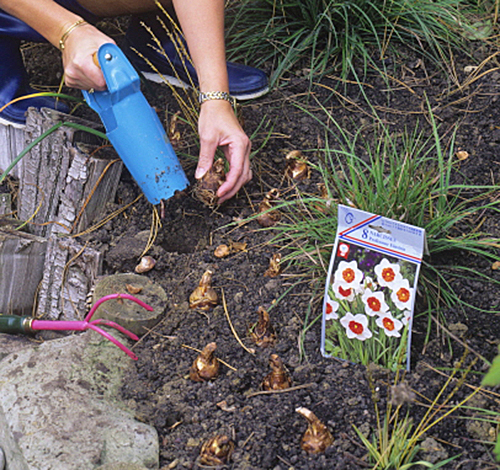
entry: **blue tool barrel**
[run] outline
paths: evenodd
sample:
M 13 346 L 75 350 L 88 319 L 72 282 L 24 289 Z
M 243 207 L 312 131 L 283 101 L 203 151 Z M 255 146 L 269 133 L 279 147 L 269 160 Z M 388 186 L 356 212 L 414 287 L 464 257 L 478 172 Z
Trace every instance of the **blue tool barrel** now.
M 127 168 L 151 204 L 156 204 L 173 196 L 175 192 L 185 189 L 189 183 L 155 110 L 150 106 L 140 89 L 140 80 L 138 74 L 123 53 L 116 45 L 110 43 L 100 46 L 97 55 L 107 86 L 107 91 L 83 92 L 86 101 L 99 115 L 106 129 L 107 136 Z

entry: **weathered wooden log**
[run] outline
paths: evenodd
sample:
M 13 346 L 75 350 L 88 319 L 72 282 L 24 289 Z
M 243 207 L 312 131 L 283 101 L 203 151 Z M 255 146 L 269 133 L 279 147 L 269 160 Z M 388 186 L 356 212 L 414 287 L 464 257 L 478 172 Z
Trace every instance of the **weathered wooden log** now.
M 9 193 L 0 193 L 0 216 L 6 215 L 11 215 L 12 213 L 12 207 L 11 194 Z
M 106 203 L 113 200 L 117 189 L 123 165 L 114 152 L 106 152 L 107 155 L 91 156 L 85 151 L 89 148 L 77 142 L 82 140 L 83 133 L 73 128 L 62 126 L 32 149 L 22 160 L 20 182 L 18 215 L 20 219 L 29 220 L 33 225 L 33 232 L 41 236 L 47 236 L 51 233 L 76 233 L 88 227 L 103 215 Z M 33 141 L 62 120 L 78 123 L 94 129 L 96 124 L 71 117 L 55 111 L 46 109 L 39 111 L 29 108 L 25 132 L 28 141 Z M 89 135 L 88 140 L 94 138 Z
M 0 124 L 0 173 L 3 173 L 26 146 L 24 130 L 22 127 L 16 127 L 9 125 Z M 15 166 L 10 173 L 11 176 L 19 178 L 20 173 L 19 166 Z
M 62 238 L 56 234 L 52 234 L 49 238 L 47 247 L 43 277 L 39 292 L 36 316 L 40 318 L 55 320 L 61 319 L 68 320 L 82 320 L 87 309 L 86 298 L 102 268 L 102 258 L 101 253 L 87 246 L 83 246 L 74 239 L 66 237 Z
M 40 318 L 73 320 L 82 318 L 86 310 L 86 296 L 101 270 L 102 261 L 100 253 L 63 235 L 78 233 L 103 217 L 106 203 L 114 199 L 123 165 L 113 150 L 100 151 L 98 156 L 88 155 L 91 151 L 101 146 L 105 141 L 86 132 L 67 126 L 62 126 L 44 139 L 26 154 L 18 165 L 18 171 L 13 173 L 20 175 L 17 216 L 22 220 L 28 220 L 31 232 L 40 237 L 43 248 L 34 254 L 26 252 L 25 243 L 6 241 L 0 251 L 1 271 L 0 290 L 5 310 L 10 313 L 32 314 L 35 303 L 35 290 L 38 294 L 36 316 Z M 100 125 L 47 109 L 28 109 L 26 127 L 20 130 L 6 126 L 0 127 L 0 139 L 3 132 L 10 145 L 9 152 L 4 152 L 0 164 L 6 168 L 26 146 L 61 121 L 75 123 L 93 129 L 100 129 Z M 22 248 L 26 253 L 25 260 L 30 270 L 12 267 L 11 258 Z M 14 291 L 14 285 L 21 293 Z
M 0 228 L 0 314 L 8 314 L 31 315 L 33 311 L 34 300 L 43 274 L 47 240 L 41 237 L 12 229 Z

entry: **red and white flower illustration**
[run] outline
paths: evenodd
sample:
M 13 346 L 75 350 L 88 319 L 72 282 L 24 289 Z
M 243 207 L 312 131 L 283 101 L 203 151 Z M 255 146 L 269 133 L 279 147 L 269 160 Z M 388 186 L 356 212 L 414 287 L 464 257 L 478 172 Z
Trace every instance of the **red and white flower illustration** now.
M 374 271 L 377 277 L 377 281 L 380 286 L 393 288 L 394 284 L 399 282 L 402 278 L 402 275 L 400 273 L 400 266 L 397 264 L 391 263 L 384 257 L 381 262 L 376 266 L 374 267 Z
M 401 321 L 405 326 L 409 324 L 411 319 L 411 312 L 410 310 L 407 310 L 403 311 L 403 316 L 401 319 Z
M 387 336 L 400 337 L 401 335 L 399 331 L 403 328 L 403 323 L 399 320 L 393 317 L 390 312 L 386 312 L 377 318 L 376 323 L 380 328 L 382 328 Z
M 388 311 L 389 307 L 385 301 L 384 294 L 383 292 L 373 292 L 367 288 L 364 292 L 362 296 L 362 300 L 365 306 L 365 313 L 370 316 L 380 315 Z
M 359 288 L 364 275 L 362 271 L 358 269 L 357 262 L 354 260 L 350 262 L 340 261 L 340 262 L 334 276 L 334 281 L 344 284 L 344 288 L 347 287 L 355 289 Z
M 414 289 L 409 286 L 409 281 L 405 279 L 401 279 L 400 281 L 392 286 L 391 299 L 396 306 L 400 310 L 411 310 L 412 300 L 413 302 Z
M 336 298 L 340 300 L 346 300 L 351 302 L 354 298 L 356 292 L 354 288 L 347 286 L 343 283 L 337 281 L 336 280 L 332 286 L 332 289 L 334 293 Z
M 366 289 L 367 288 L 374 290 L 376 287 L 377 286 L 375 282 L 372 277 L 368 276 L 366 276 L 364 281 L 364 285 Z
M 361 341 L 363 341 L 372 337 L 372 333 L 368 327 L 368 319 L 366 315 L 360 314 L 353 315 L 351 312 L 347 312 L 345 316 L 339 321 L 346 330 L 346 334 L 349 339 L 355 338 Z
M 335 320 L 339 318 L 337 311 L 339 307 L 339 303 L 334 300 L 332 300 L 328 297 L 327 297 L 325 305 L 325 319 L 328 320 Z
M 363 281 L 360 285 L 356 292 L 359 294 L 363 294 L 367 288 L 373 291 L 377 289 L 377 285 L 374 281 L 370 276 L 365 276 Z

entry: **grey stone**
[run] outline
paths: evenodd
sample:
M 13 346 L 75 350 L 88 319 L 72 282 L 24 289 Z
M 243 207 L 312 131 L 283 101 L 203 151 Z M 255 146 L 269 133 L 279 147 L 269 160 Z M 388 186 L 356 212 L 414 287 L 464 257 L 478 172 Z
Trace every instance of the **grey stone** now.
M 114 345 L 94 332 L 89 331 L 36 345 L 32 345 L 9 355 L 0 361 L 0 437 L 6 456 L 8 470 L 94 470 L 97 466 L 114 463 L 134 464 L 150 469 L 157 469 L 159 465 L 159 447 L 156 429 L 137 421 L 118 396 L 125 372 L 133 366 L 133 361 Z M 121 335 L 118 340 L 125 342 Z
M 423 459 L 433 464 L 443 461 L 449 457 L 448 453 L 442 445 L 432 437 L 427 437 L 421 444 L 420 449 L 420 453 Z
M 468 326 L 462 323 L 458 322 L 457 323 L 449 324 L 448 327 L 449 331 L 456 336 L 463 339 L 468 331 Z
M 117 299 L 110 300 L 99 306 L 94 315 L 93 319 L 101 318 L 113 321 L 132 332 L 140 336 L 146 333 L 158 323 L 162 319 L 168 303 L 168 296 L 162 287 L 158 284 L 151 281 L 145 276 L 129 273 L 121 273 L 113 275 L 104 276 L 96 283 L 93 295 L 93 304 L 103 297 L 115 293 L 128 293 L 130 285 L 139 291 L 136 295 L 138 298 L 153 308 L 153 311 L 148 311 L 143 307 L 129 300 Z
M 5 468 L 5 458 L 4 453 L 1 447 L 0 449 L 0 470 L 4 470 Z
M 0 360 L 10 354 L 14 353 L 23 349 L 31 347 L 33 344 L 28 337 L 24 336 L 17 336 L 0 333 Z
M 9 431 L 9 426 L 4 415 L 0 410 L 0 439 L 3 449 L 2 453 L 3 465 L 0 469 L 3 469 L 7 461 L 9 463 L 8 470 L 29 470 L 28 465 L 12 434 Z

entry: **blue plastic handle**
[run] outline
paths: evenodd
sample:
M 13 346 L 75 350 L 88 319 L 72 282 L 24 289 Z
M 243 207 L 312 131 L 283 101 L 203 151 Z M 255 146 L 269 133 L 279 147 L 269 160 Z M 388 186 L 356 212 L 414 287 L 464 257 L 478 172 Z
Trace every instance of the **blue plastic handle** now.
M 90 93 L 83 90 L 84 98 L 92 109 L 98 113 L 106 129 L 107 136 L 127 168 L 150 202 L 155 205 L 173 196 L 175 192 L 185 189 L 189 183 L 172 146 L 156 113 L 141 92 L 139 76 L 124 54 L 116 45 L 109 43 L 101 46 L 98 51 L 97 56 L 107 84 L 107 91 Z

